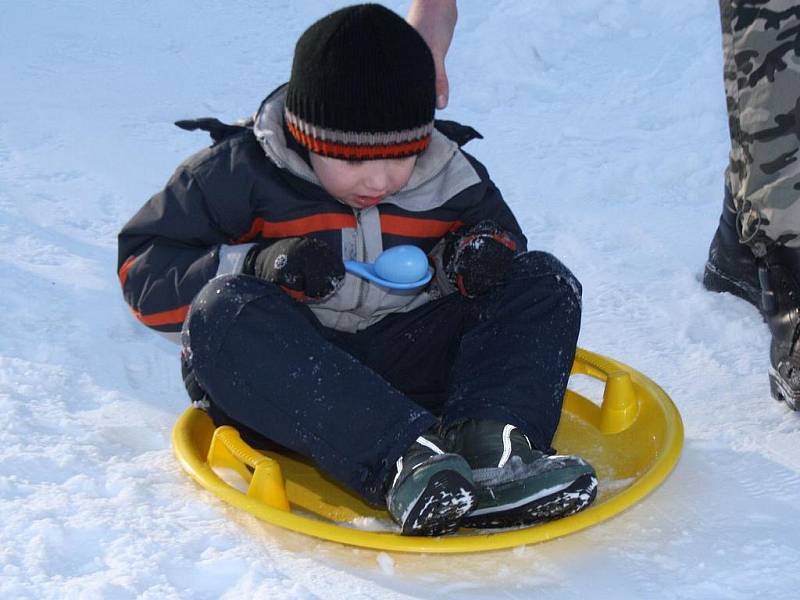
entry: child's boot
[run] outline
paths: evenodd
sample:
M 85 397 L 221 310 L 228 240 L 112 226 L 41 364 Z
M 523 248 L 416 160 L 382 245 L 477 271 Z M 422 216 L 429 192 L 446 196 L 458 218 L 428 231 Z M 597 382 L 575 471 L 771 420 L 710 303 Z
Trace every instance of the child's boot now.
M 573 514 L 588 506 L 596 497 L 597 479 L 594 469 L 584 460 L 576 456 L 550 455 L 533 448 L 527 437 L 513 425 L 487 420 L 468 420 L 449 429 L 446 436 L 449 450 L 461 454 L 470 464 L 477 489 L 477 506 L 462 522 L 463 526 L 479 528 L 506 527 L 537 523 Z
M 397 462 L 397 469 L 386 496 L 386 502 L 389 513 L 400 526 L 404 535 L 424 535 L 435 536 L 453 532 L 459 528 L 462 518 L 472 509 L 475 502 L 475 490 L 470 467 L 461 456 L 444 452 L 442 440 L 433 435 L 427 434 L 418 438 Z

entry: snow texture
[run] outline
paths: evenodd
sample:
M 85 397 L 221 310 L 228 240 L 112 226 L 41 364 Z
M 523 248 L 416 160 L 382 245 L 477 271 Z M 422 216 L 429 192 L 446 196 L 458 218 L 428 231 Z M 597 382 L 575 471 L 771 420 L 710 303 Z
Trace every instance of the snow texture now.
M 769 333 L 754 308 L 731 296 L 706 293 L 698 282 L 719 212 L 728 147 L 717 2 L 692 0 L 577 0 L 569 2 L 463 2 L 449 62 L 451 105 L 440 116 L 471 124 L 486 137 L 468 148 L 486 163 L 534 247 L 553 252 L 571 267 L 585 289 L 581 346 L 624 361 L 652 377 L 674 398 L 686 422 L 686 444 L 679 466 L 664 484 L 642 503 L 606 523 L 549 543 L 472 556 L 391 555 L 322 542 L 258 522 L 201 490 L 182 471 L 170 448 L 170 427 L 186 405 L 175 347 L 138 324 L 122 302 L 116 275 L 116 232 L 185 157 L 208 143 L 206 134 L 182 132 L 171 124 L 178 118 L 212 116 L 227 121 L 252 114 L 265 94 L 288 78 L 295 38 L 315 19 L 347 3 L 342 1 L 112 2 L 3 1 L 0 30 L 0 390 L 0 598 L 159 598 L 380 599 L 796 598 L 800 580 L 800 415 L 771 400 L 767 386 Z M 408 3 L 394 0 L 388 5 L 404 15 Z

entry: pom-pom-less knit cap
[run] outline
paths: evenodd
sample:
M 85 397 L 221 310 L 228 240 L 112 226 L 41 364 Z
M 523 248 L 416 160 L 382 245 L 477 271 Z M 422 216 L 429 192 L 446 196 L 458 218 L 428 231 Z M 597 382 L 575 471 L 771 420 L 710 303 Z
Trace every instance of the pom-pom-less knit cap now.
M 435 108 L 435 71 L 431 51 L 417 31 L 396 14 L 380 5 L 366 4 L 344 8 L 330 14 L 315 23 L 304 32 L 296 44 L 291 76 L 288 86 L 284 112 L 286 128 L 300 145 L 317 154 L 350 160 L 363 160 L 405 157 L 421 153 L 430 144 Z

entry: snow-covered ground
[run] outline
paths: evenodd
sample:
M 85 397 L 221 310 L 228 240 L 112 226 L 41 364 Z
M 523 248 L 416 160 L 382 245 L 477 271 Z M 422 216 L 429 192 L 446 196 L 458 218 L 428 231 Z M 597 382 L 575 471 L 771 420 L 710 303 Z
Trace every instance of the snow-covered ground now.
M 727 144 L 717 4 L 710 0 L 576 0 L 568 2 L 463 2 L 449 64 L 453 97 L 443 116 L 471 124 L 486 136 L 468 149 L 486 162 L 534 246 L 558 254 L 583 282 L 585 313 L 580 345 L 629 363 L 662 384 L 681 410 L 687 431 L 683 457 L 671 477 L 640 505 L 608 522 L 554 542 L 506 551 L 463 556 L 390 555 L 320 542 L 266 525 L 215 500 L 184 475 L 170 450 L 170 427 L 186 405 L 174 348 L 136 323 L 122 301 L 115 273 L 117 230 L 149 196 L 160 188 L 181 159 L 207 143 L 206 135 L 185 133 L 171 125 L 175 119 L 212 115 L 228 121 L 253 112 L 265 94 L 287 78 L 295 39 L 314 19 L 346 3 L 337 1 L 157 2 L 2 0 L 0 4 L 0 536 L 0 598 L 353 598 L 795 598 L 800 581 L 800 416 L 770 399 L 767 378 L 769 334 L 753 308 L 731 296 L 706 293 L 698 282 L 720 207 Z M 403 15 L 408 3 L 394 0 L 389 5 Z

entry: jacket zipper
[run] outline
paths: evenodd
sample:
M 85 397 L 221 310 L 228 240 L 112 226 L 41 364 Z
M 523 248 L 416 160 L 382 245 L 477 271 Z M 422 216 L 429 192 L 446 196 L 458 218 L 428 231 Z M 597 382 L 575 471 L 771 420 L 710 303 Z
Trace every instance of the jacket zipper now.
M 353 207 L 353 211 L 356 218 L 356 230 L 357 252 L 356 260 L 365 261 L 367 254 L 366 243 L 363 231 L 361 216 L 362 211 Z M 359 308 L 365 304 L 369 286 L 368 282 L 364 279 L 359 277 L 359 289 L 358 300 L 355 309 Z

